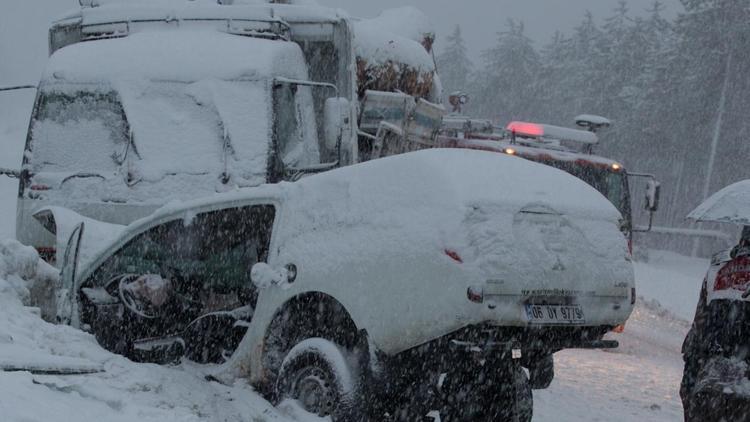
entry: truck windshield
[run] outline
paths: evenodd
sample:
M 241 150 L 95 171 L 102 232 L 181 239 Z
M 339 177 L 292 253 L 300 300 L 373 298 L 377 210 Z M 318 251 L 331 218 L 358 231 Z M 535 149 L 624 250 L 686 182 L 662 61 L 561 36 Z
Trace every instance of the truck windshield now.
M 67 189 L 86 200 L 129 201 L 162 201 L 180 197 L 213 193 L 219 178 L 235 186 L 255 186 L 265 182 L 270 144 L 271 120 L 268 85 L 263 81 L 227 81 L 211 79 L 193 82 L 159 81 L 131 81 L 114 84 L 109 90 L 98 84 L 49 86 L 40 92 L 26 148 L 25 163 L 34 184 L 46 186 L 45 190 Z M 94 174 L 99 177 L 82 177 Z
M 593 187 L 608 199 L 621 213 L 629 224 L 631 216 L 629 190 L 626 173 L 622 172 L 613 172 L 603 167 L 596 167 L 592 165 L 581 164 L 573 161 L 551 160 L 540 160 L 541 163 L 555 167 L 568 173 L 584 181 Z
M 72 95 L 54 92 L 42 94 L 38 103 L 36 116 L 32 122 L 32 129 L 26 158 L 30 160 L 32 172 L 46 171 L 51 172 L 90 171 L 113 171 L 117 166 L 111 157 L 115 151 L 127 145 L 128 137 L 128 126 L 122 106 L 114 92 L 99 93 L 93 92 L 79 92 Z

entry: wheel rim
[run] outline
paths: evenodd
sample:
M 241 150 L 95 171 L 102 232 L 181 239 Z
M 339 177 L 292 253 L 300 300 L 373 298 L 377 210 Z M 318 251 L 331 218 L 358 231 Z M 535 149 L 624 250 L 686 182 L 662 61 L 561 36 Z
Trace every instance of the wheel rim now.
M 317 367 L 306 367 L 297 372 L 294 378 L 291 393 L 293 399 L 297 400 L 304 410 L 322 417 L 328 416 L 332 414 L 335 407 L 336 399 L 335 389 L 331 375 L 322 369 Z

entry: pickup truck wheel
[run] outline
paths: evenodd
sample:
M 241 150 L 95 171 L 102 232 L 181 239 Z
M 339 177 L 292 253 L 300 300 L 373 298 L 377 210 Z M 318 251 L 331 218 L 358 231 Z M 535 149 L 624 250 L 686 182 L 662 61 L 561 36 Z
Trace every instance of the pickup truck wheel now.
M 276 400 L 278 405 L 286 400 L 296 400 L 305 411 L 321 417 L 330 417 L 333 422 L 354 421 L 362 420 L 362 409 L 364 405 L 362 398 L 361 388 L 357 373 L 350 363 L 358 361 L 346 356 L 340 347 L 332 342 L 321 338 L 312 338 L 300 342 L 288 352 L 281 365 L 276 385 Z
M 529 382 L 532 389 L 545 389 L 549 387 L 554 378 L 554 356 L 551 354 L 534 361 L 528 366 L 529 372 Z

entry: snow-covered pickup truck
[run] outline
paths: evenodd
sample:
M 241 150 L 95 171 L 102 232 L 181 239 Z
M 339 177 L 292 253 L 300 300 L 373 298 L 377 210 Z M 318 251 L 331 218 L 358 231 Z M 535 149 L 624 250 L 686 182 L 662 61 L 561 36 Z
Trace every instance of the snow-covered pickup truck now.
M 460 149 L 431 149 L 376 160 L 311 176 L 294 183 L 271 184 L 166 207 L 126 228 L 117 239 L 94 254 L 84 253 L 86 225 L 79 223 L 68 240 L 61 273 L 69 304 L 59 304 L 60 318 L 95 334 L 102 346 L 135 359 L 164 362 L 184 355 L 199 362 L 225 362 L 217 379 L 245 377 L 272 400 L 297 399 L 306 410 L 341 421 L 357 420 L 362 412 L 376 412 L 374 419 L 408 420 L 405 411 L 423 415 L 433 409 L 451 420 L 528 420 L 531 416 L 531 392 L 520 363 L 566 348 L 614 347 L 601 337 L 630 316 L 634 301 L 634 277 L 626 242 L 618 228 L 619 213 L 609 201 L 583 181 L 556 169 L 506 155 Z

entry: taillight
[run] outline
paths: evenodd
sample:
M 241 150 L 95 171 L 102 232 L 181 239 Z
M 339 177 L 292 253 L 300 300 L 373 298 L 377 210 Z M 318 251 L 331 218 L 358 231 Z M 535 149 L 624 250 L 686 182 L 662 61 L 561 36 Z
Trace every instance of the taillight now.
M 453 250 L 445 249 L 444 251 L 446 255 L 455 261 L 459 263 L 463 263 L 463 261 L 459 254 Z
M 467 296 L 470 301 L 476 303 L 483 303 L 484 297 L 483 288 L 474 286 L 467 288 Z
M 615 333 L 622 333 L 624 332 L 625 326 L 624 324 L 620 324 L 620 325 L 614 327 L 611 331 Z
M 36 249 L 41 259 L 42 259 L 46 262 L 54 265 L 56 260 L 56 248 L 52 247 L 37 247 Z
M 46 191 L 50 189 L 50 187 L 46 185 L 39 184 L 35 184 L 30 186 L 30 189 L 36 191 Z

